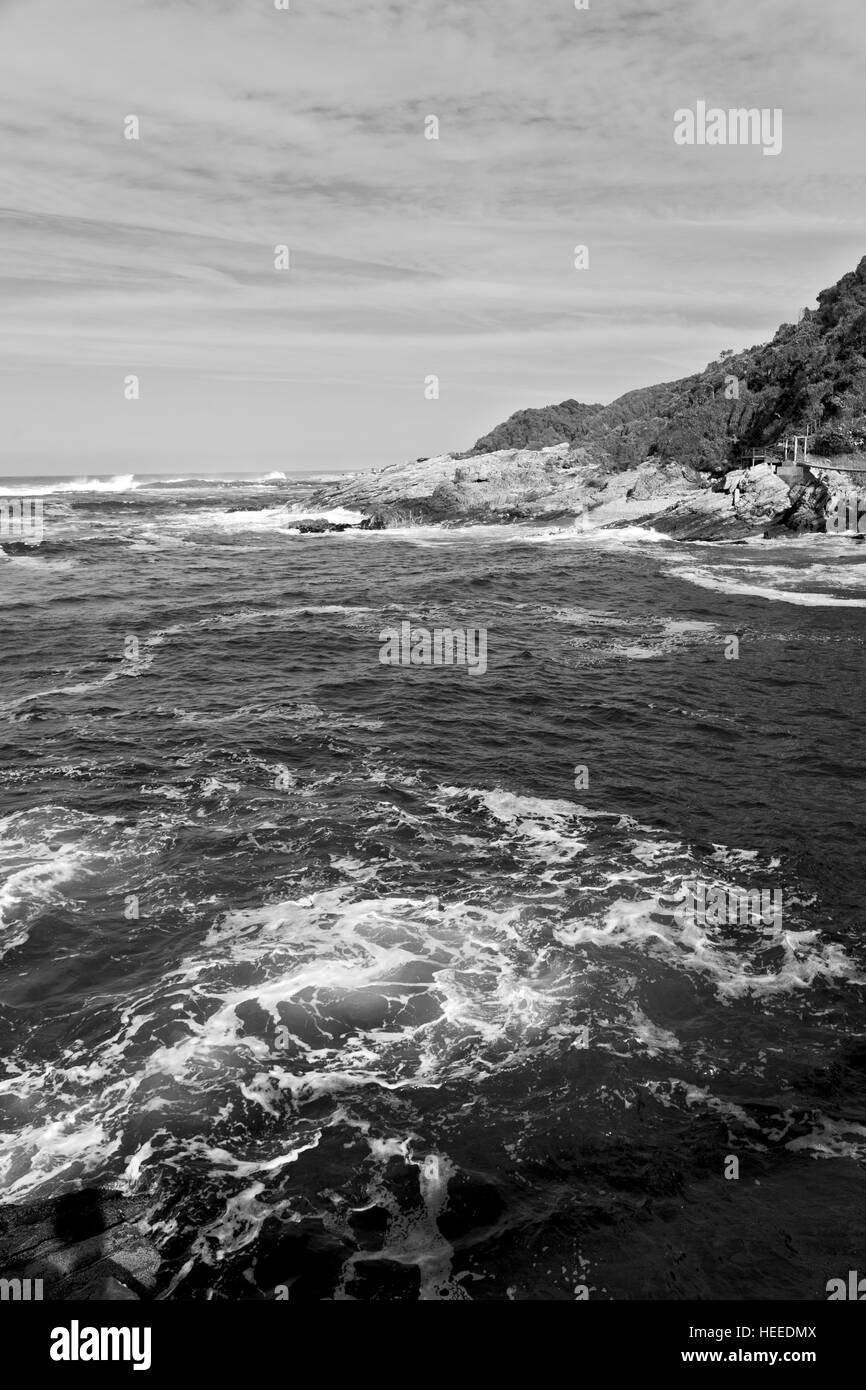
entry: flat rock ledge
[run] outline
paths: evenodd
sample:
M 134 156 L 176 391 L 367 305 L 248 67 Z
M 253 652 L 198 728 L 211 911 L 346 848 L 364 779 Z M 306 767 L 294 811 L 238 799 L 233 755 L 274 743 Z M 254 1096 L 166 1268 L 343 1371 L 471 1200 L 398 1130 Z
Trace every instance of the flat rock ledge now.
M 828 528 L 828 512 L 834 501 L 866 477 L 822 467 L 817 461 L 784 477 L 768 462 L 719 474 L 702 473 L 687 464 L 651 458 L 629 469 L 610 470 L 587 449 L 561 444 L 539 449 L 507 449 L 468 458 L 446 455 L 360 473 L 314 494 L 312 506 L 327 511 L 346 507 L 366 514 L 358 525 L 330 522 L 324 517 L 305 518 L 296 528 L 302 531 L 382 530 L 432 524 L 447 527 L 493 524 L 606 527 L 644 526 L 678 539 L 728 541 L 788 533 L 824 532 Z
M 29 1293 L 33 1298 L 33 1281 L 41 1279 L 43 1301 L 101 1301 L 148 1300 L 157 1296 L 161 1257 L 145 1233 L 142 1220 L 146 1204 L 144 1199 L 127 1197 L 115 1191 L 90 1188 L 36 1203 L 0 1206 L 0 1276 L 6 1280 L 31 1281 Z M 7 1290 L 5 1297 L 16 1297 Z

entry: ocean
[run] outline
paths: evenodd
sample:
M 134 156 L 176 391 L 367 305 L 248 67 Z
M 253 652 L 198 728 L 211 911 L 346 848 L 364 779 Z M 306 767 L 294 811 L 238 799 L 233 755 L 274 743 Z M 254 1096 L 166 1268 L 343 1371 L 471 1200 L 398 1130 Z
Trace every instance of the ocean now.
M 866 554 L 849 538 L 824 535 L 740 544 L 680 543 L 649 530 L 503 526 L 300 534 L 316 480 L 267 477 L 3 481 L 3 495 L 43 497 L 42 544 L 0 542 L 3 678 L 0 690 L 0 1027 L 2 1038 L 0 1201 L 25 1205 L 83 1189 L 135 1194 L 158 1259 L 163 1298 L 322 1300 L 814 1299 L 863 1258 L 852 1213 L 863 1200 L 866 1100 L 862 690 L 866 684 Z M 486 631 L 486 669 L 383 664 L 381 632 L 401 625 Z M 782 911 L 741 921 L 685 910 L 696 883 L 708 894 L 771 893 Z

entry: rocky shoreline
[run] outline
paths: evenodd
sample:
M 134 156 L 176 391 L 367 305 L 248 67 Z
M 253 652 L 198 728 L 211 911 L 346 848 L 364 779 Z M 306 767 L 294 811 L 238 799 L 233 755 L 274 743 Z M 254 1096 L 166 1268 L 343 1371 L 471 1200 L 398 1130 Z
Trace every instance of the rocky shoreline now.
M 305 518 L 295 528 L 302 532 L 386 529 L 416 525 L 464 526 L 514 523 L 613 528 L 628 525 L 648 527 L 677 539 L 726 541 L 756 537 L 819 532 L 831 529 L 827 515 L 837 498 L 859 487 L 866 493 L 866 458 L 862 470 L 843 472 L 815 462 L 797 470 L 796 479 L 782 478 L 771 461 L 714 475 L 674 462 L 645 461 L 632 468 L 605 472 L 581 449 L 565 443 L 533 449 L 504 449 L 467 458 L 451 454 L 357 474 L 314 495 L 310 506 L 327 511 L 343 507 L 365 514 L 359 523 L 329 522 L 325 516 Z

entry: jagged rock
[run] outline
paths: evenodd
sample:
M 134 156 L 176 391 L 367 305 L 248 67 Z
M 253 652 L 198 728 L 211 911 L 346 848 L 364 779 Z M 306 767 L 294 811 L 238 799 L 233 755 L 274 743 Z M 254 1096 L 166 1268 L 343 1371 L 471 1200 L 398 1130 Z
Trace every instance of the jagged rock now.
M 362 519 L 359 529 L 366 530 L 378 530 L 422 524 L 431 519 L 441 520 L 441 515 L 431 518 L 429 505 L 423 501 L 416 508 L 378 507 L 371 514 Z
M 437 513 L 441 513 L 443 517 L 449 517 L 467 509 L 468 498 L 466 488 L 452 483 L 442 482 L 436 487 L 431 495 L 430 502 L 431 509 Z M 460 469 L 455 471 L 455 479 L 459 479 Z
M 641 469 L 637 480 L 627 493 L 627 500 L 644 501 L 661 495 L 672 490 L 694 490 L 703 486 L 700 474 L 695 469 L 675 463 L 669 463 L 658 467 L 652 466 Z
M 356 523 L 334 523 L 325 518 L 314 518 L 309 520 L 299 521 L 295 529 L 304 534 L 311 533 L 340 532 L 350 529 L 356 529 Z
M 707 490 L 686 500 L 682 499 L 673 506 L 655 514 L 646 520 L 655 530 L 675 538 L 685 540 L 708 540 L 745 538 L 755 533 L 755 526 L 738 514 L 731 504 L 730 498 L 711 490 Z
M 750 520 L 765 519 L 780 513 L 786 509 L 789 503 L 789 488 L 782 480 L 778 478 L 770 466 L 761 463 L 741 476 L 737 487 L 738 497 L 735 508 L 741 519 Z
M 0 1207 L 0 1265 L 6 1278 L 43 1279 L 45 1300 L 69 1300 L 132 1299 L 153 1297 L 158 1287 L 161 1257 L 140 1223 L 146 1203 L 109 1190 L 83 1189 L 47 1201 Z
M 100 1261 L 85 1277 L 76 1283 L 74 1294 L 75 1300 L 90 1301 L 140 1301 L 140 1296 L 112 1272 L 110 1264 Z

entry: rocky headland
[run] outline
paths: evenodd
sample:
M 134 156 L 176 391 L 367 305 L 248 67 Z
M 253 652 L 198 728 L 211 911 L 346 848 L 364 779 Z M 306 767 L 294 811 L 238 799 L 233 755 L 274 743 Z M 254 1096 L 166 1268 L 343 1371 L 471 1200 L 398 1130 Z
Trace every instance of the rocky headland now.
M 770 342 L 738 352 L 725 350 L 701 372 L 677 381 L 631 391 L 606 406 L 569 400 L 553 406 L 518 411 L 467 450 L 361 472 L 315 493 L 310 505 L 324 512 L 340 507 L 363 512 L 362 529 L 425 524 L 466 525 L 496 523 L 611 526 L 646 525 L 681 539 L 729 539 L 828 530 L 828 512 L 844 493 L 866 493 L 866 256 L 855 269 L 817 297 L 817 308 L 804 310 L 796 324 L 783 324 Z M 305 530 L 347 529 L 316 517 Z

